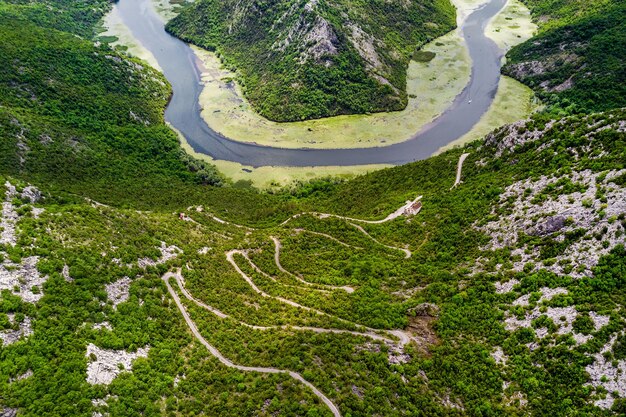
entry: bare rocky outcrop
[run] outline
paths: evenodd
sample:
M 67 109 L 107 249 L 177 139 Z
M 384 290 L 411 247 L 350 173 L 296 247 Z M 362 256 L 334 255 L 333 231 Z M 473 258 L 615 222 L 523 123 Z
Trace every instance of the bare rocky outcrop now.
M 541 60 L 531 60 L 510 65 L 507 67 L 507 71 L 515 77 L 522 80 L 529 77 L 533 77 L 542 75 L 546 73 L 555 71 L 559 67 L 565 65 L 576 65 L 582 61 L 581 57 L 575 54 L 576 53 L 566 52 L 566 51 L 581 45 L 568 44 L 570 45 L 563 44 L 557 53 L 548 56 Z
M 503 282 L 499 282 L 495 283 L 496 291 L 497 294 L 504 294 L 508 293 L 512 291 L 514 286 L 520 283 L 519 280 L 515 279 L 510 279 L 510 280 Z
M 417 316 L 422 317 L 439 317 L 440 308 L 436 304 L 430 303 L 423 303 L 409 309 L 409 313 L 413 313 Z
M 74 281 L 72 277 L 70 275 L 69 267 L 66 263 L 63 267 L 62 271 L 62 275 L 65 281 L 68 282 L 72 282 Z
M 111 395 L 110 394 L 103 398 L 95 399 L 91 400 L 93 406 L 95 410 L 92 414 L 92 417 L 106 417 L 110 416 L 108 409 L 109 405 L 108 402 L 113 399 L 114 400 L 118 398 L 117 396 Z
M 42 194 L 36 187 L 32 186 L 27 186 L 22 190 L 21 194 L 21 198 L 28 201 L 32 204 L 36 203 L 42 200 Z
M 507 154 L 514 152 L 524 145 L 535 142 L 541 142 L 547 132 L 553 129 L 560 129 L 564 127 L 569 130 L 571 129 L 571 123 L 568 118 L 551 121 L 542 126 L 537 126 L 529 120 L 522 120 L 502 127 L 489 134 L 485 137 L 485 144 L 486 146 L 495 148 L 495 157 L 499 158 Z M 586 133 L 583 135 L 591 142 L 598 133 L 608 129 L 613 129 L 621 133 L 626 132 L 626 121 L 622 120 L 618 117 L 609 115 L 597 122 L 593 122 L 593 115 L 585 117 L 588 122 Z M 554 144 L 555 139 L 542 144 L 536 151 L 540 151 Z M 591 149 L 590 144 L 582 148 L 586 151 Z M 572 148 L 570 152 L 576 152 Z
M 19 324 L 17 330 L 6 330 L 0 331 L 0 340 L 2 340 L 2 345 L 5 346 L 15 343 L 21 339 L 29 336 L 33 334 L 31 318 L 26 316 L 23 321 Z M 10 324 L 15 324 L 15 314 L 8 314 Z
M 308 60 L 311 59 L 317 62 L 321 62 L 323 57 L 331 55 L 337 55 L 338 51 L 337 46 L 338 40 L 337 35 L 333 28 L 327 20 L 318 16 L 313 25 L 303 37 L 303 41 L 305 45 L 308 45 L 307 49 L 301 54 L 301 62 L 304 63 Z M 327 59 L 323 61 L 325 65 L 329 66 L 332 65 L 332 61 Z
M 108 321 L 103 321 L 105 322 L 97 323 L 93 324 L 92 328 L 95 330 L 100 330 L 105 329 L 111 331 L 114 329 Z
M 9 379 L 9 383 L 11 383 L 21 381 L 29 378 L 34 375 L 32 369 L 28 369 L 27 371 L 21 374 L 16 376 L 17 377 L 11 378 Z
M 501 347 L 498 346 L 490 354 L 496 363 L 497 364 L 502 365 L 506 365 L 507 362 L 509 358 L 508 357 L 503 351 Z
M 124 350 L 112 350 L 102 349 L 93 344 L 89 344 L 87 347 L 86 357 L 90 359 L 87 369 L 87 382 L 93 385 L 101 384 L 108 385 L 122 372 L 132 370 L 132 362 L 139 357 L 147 358 L 150 347 L 148 346 L 138 349 L 137 352 L 131 353 Z
M 159 265 L 176 258 L 183 251 L 175 245 L 168 246 L 165 242 L 161 242 L 161 246 L 158 248 L 161 253 L 161 257 L 156 260 L 153 260 L 149 258 L 142 258 L 138 260 L 138 266 L 145 269 L 146 267 Z
M 129 292 L 130 286 L 132 282 L 130 278 L 126 276 L 116 281 L 105 286 L 105 290 L 107 294 L 107 299 L 112 302 L 114 308 L 116 308 L 118 304 L 122 303 L 128 300 L 129 296 Z
M 579 315 L 579 313 L 575 306 L 561 307 L 551 307 L 543 305 L 544 302 L 549 301 L 557 295 L 567 295 L 568 291 L 564 288 L 542 288 L 537 292 L 541 293 L 537 301 L 537 305 L 531 310 L 526 312 L 523 318 L 519 318 L 505 311 L 505 329 L 509 331 L 514 331 L 520 328 L 527 328 L 532 329 L 532 322 L 544 315 L 548 318 L 557 326 L 556 335 L 571 335 L 577 345 L 585 344 L 594 337 L 592 335 L 576 333 L 573 329 L 573 324 Z M 594 323 L 594 328 L 596 332 L 609 323 L 610 317 L 592 311 L 588 314 Z M 511 306 L 529 307 L 531 294 L 525 294 L 512 302 Z M 549 335 L 549 331 L 547 327 L 533 328 L 536 337 L 542 339 Z M 529 346 L 533 350 L 537 344 L 531 343 Z
M 332 62 L 331 56 L 337 55 L 339 40 L 333 26 L 323 17 L 317 13 L 318 0 L 310 0 L 300 9 L 298 1 L 273 24 L 272 30 L 277 33 L 276 40 L 272 46 L 272 50 L 283 52 L 289 47 L 295 44 L 300 45 L 301 54 L 298 61 L 302 64 L 311 61 L 331 66 Z M 294 23 L 286 23 L 292 21 Z
M 17 417 L 18 413 L 18 409 L 5 407 L 0 406 L 0 417 Z
M 589 314 L 590 317 L 594 323 L 595 332 L 596 331 L 597 331 L 608 324 L 610 320 L 610 316 L 601 315 L 593 311 L 592 310 Z
M 559 177 L 542 177 L 537 180 L 524 180 L 507 187 L 500 197 L 500 203 L 492 213 L 498 213 L 498 219 L 476 228 L 491 237 L 490 242 L 482 249 L 487 251 L 495 249 L 512 248 L 512 255 L 520 258 L 512 264 L 514 271 L 521 271 L 529 262 L 536 269 L 543 268 L 558 274 L 566 274 L 576 277 L 591 276 L 591 270 L 603 255 L 607 254 L 616 246 L 624 243 L 624 230 L 620 221 L 614 220 L 626 214 L 626 189 L 615 184 L 612 180 L 622 175 L 626 174 L 626 170 L 617 170 L 601 173 L 596 173 L 586 170 Z M 540 258 L 540 249 L 519 243 L 520 234 L 553 238 L 555 242 L 563 242 L 565 248 L 550 261 Z M 558 187 L 565 181 L 576 186 L 579 191 L 559 194 Z M 582 231 L 584 236 L 566 238 L 567 234 L 578 233 Z M 549 196 L 548 189 L 552 190 Z
M 34 303 L 43 297 L 42 286 L 49 276 L 42 276 L 37 269 L 38 257 L 34 256 L 22 259 L 20 263 L 14 263 L 7 259 L 2 263 L 0 263 L 0 290 L 6 289 L 11 291 L 16 295 L 26 302 Z
M 612 350 L 618 335 L 614 335 L 610 341 L 603 347 L 599 353 L 592 355 L 594 362 L 585 368 L 591 378 L 588 384 L 596 388 L 602 387 L 607 393 L 604 398 L 599 399 L 594 402 L 597 407 L 604 409 L 611 409 L 616 398 L 626 398 L 626 360 L 608 360 L 605 355 Z
M 6 189 L 5 194 L 5 200 L 2 204 L 2 210 L 0 218 L 0 244 L 15 246 L 16 242 L 16 238 L 15 225 L 19 217 L 12 202 L 12 199 L 17 196 L 17 192 L 15 188 L 8 180 L 5 184 Z
M 500 157 L 506 152 L 512 152 L 517 148 L 527 143 L 537 141 L 543 138 L 546 133 L 554 126 L 553 122 L 548 123 L 541 129 L 527 129 L 528 120 L 523 120 L 505 126 L 489 134 L 485 138 L 485 146 L 496 147 L 495 156 Z

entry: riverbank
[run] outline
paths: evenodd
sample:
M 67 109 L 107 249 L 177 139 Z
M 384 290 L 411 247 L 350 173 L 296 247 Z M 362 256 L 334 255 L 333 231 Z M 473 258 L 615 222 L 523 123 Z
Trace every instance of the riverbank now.
M 502 76 L 498 88 L 493 104 L 471 131 L 455 141 L 441 148 L 438 153 L 482 138 L 496 128 L 511 123 L 528 118 L 531 114 L 540 109 L 541 105 L 531 89 L 514 79 L 506 76 Z M 501 12 L 490 21 L 486 27 L 485 32 L 502 50 L 507 51 L 514 46 L 529 39 L 536 33 L 537 27 L 531 20 L 530 12 L 523 3 L 518 0 L 509 0 Z
M 196 152 L 188 143 L 180 132 L 177 132 L 181 141 L 181 146 L 187 153 L 196 158 L 207 162 L 216 166 L 223 175 L 236 183 L 247 183 L 257 188 L 265 190 L 278 189 L 290 184 L 301 181 L 306 182 L 317 178 L 332 177 L 346 179 L 393 166 L 391 165 L 378 164 L 354 166 L 287 167 L 273 166 L 254 167 L 223 160 L 216 160 L 205 154 Z
M 407 74 L 407 92 L 409 96 L 409 103 L 406 109 L 399 112 L 344 116 L 293 123 L 276 123 L 263 118 L 255 112 L 235 80 L 236 74 L 222 67 L 220 60 L 215 54 L 198 48 L 192 48 L 204 66 L 202 77 L 204 87 L 199 99 L 203 118 L 212 129 L 233 140 L 283 148 L 310 148 L 319 149 L 380 147 L 405 141 L 447 109 L 470 80 L 471 62 L 460 28 L 467 17 L 486 2 L 481 0 L 454 0 L 459 28 L 425 45 L 421 50 L 434 53 L 434 58 L 427 62 L 411 61 Z M 486 33 L 505 51 L 529 38 L 535 30 L 528 10 L 519 0 L 509 0 L 506 6 L 487 26 Z M 505 97 L 507 111 L 498 111 L 481 121 L 480 129 L 474 130 L 453 144 L 465 143 L 473 138 L 478 139 L 480 134 L 528 116 L 530 90 L 520 84 L 513 88 L 510 81 L 504 81 L 498 91 L 521 93 L 518 101 L 509 96 Z
M 213 53 L 194 47 L 194 51 L 205 67 L 202 76 L 204 87 L 199 99 L 203 118 L 212 129 L 233 140 L 252 142 L 260 145 L 287 148 L 314 148 L 318 149 L 379 147 L 407 140 L 446 109 L 469 81 L 471 64 L 464 42 L 457 29 L 426 45 L 423 50 L 434 53 L 435 57 L 429 62 L 411 62 L 407 72 L 407 90 L 409 101 L 406 109 L 398 112 L 343 116 L 292 123 L 278 123 L 267 120 L 257 113 L 246 99 L 239 84 L 234 81 L 236 74 L 223 68 L 218 57 Z
M 106 42 L 110 47 L 123 50 L 128 54 L 147 62 L 152 67 L 162 72 L 160 65 L 152 53 L 146 48 L 135 38 L 130 30 L 123 21 L 117 4 L 113 4 L 110 12 L 105 17 L 101 23 L 101 27 L 100 32 L 95 39 L 101 42 Z
M 194 89 L 199 96 L 206 90 L 196 77 L 196 66 L 186 67 L 188 60 L 193 61 L 197 54 L 185 44 L 159 31 L 160 22 L 164 21 L 163 6 L 149 0 L 117 3 L 123 12 L 125 23 L 137 37 L 158 59 L 176 91 L 185 91 L 184 95 L 174 95 L 175 102 L 171 103 L 166 112 L 166 118 L 186 133 L 183 142 L 187 149 L 195 148 L 194 154 L 214 163 L 228 176 L 236 180 L 250 180 L 262 187 L 274 186 L 292 181 L 331 175 L 347 176 L 351 173 L 359 173 L 430 156 L 449 141 L 462 136 L 477 122 L 489 125 L 492 119 L 484 118 L 486 109 L 490 109 L 495 91 L 506 91 L 498 87 L 499 73 L 488 57 L 500 57 L 499 53 L 484 42 L 483 28 L 492 20 L 489 16 L 496 16 L 506 1 L 498 0 L 485 2 L 469 0 L 456 0 L 465 6 L 459 9 L 459 20 L 473 19 L 455 39 L 454 32 L 448 34 L 449 42 L 441 42 L 442 37 L 430 44 L 433 59 L 427 62 L 415 63 L 431 69 L 430 78 L 425 77 L 423 72 L 412 78 L 422 83 L 423 91 L 429 90 L 435 100 L 445 97 L 453 101 L 438 121 L 411 141 L 396 139 L 364 146 L 362 137 L 357 149 L 316 149 L 310 144 L 300 145 L 310 149 L 264 147 L 249 137 L 242 141 L 228 139 L 215 133 L 211 126 L 206 126 L 200 116 L 198 100 L 185 100 Z M 465 43 L 464 38 L 469 43 L 475 73 L 467 87 L 460 77 L 456 77 L 445 66 L 435 65 L 438 57 L 444 60 L 449 68 L 460 69 L 464 60 L 453 54 L 462 51 L 467 58 L 469 54 L 465 47 L 458 47 L 458 42 Z M 202 72 L 225 84 L 223 91 L 236 91 L 236 85 L 225 80 L 218 60 L 214 59 L 215 68 L 200 68 Z M 451 78 L 457 82 L 462 94 L 446 86 Z M 394 123 L 383 123 L 379 126 L 386 132 L 395 130 Z M 359 131 L 366 135 L 373 130 L 369 122 Z M 421 127 L 413 125 L 409 134 L 415 136 Z M 306 133 L 298 132 L 300 138 L 316 131 L 307 127 Z M 401 127 L 409 126 L 413 119 L 405 123 L 401 121 L 395 124 Z M 337 139 L 332 133 L 324 132 L 324 138 Z M 515 113 L 508 109 L 499 116 L 509 116 Z M 215 159 L 229 159 L 238 163 L 215 161 Z M 487 49 L 484 53 L 478 47 L 482 42 Z M 433 92 L 431 86 L 439 86 L 439 91 Z M 215 109 L 215 114 L 223 113 L 221 109 Z M 501 92 L 500 97 L 511 99 Z M 370 115 L 363 118 L 386 115 Z M 514 94 L 515 102 L 519 94 Z M 331 119 L 316 122 L 327 122 Z M 318 165 L 329 165 L 322 168 Z M 391 114 L 397 116 L 400 112 Z

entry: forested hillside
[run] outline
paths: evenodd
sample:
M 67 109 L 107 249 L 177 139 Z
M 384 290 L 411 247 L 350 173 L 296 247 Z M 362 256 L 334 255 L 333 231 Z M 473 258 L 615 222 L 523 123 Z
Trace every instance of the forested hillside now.
M 170 88 L 160 74 L 145 64 L 90 41 L 90 34 L 100 2 L 52 2 L 40 9 L 37 3 L 0 3 L 0 87 L 0 416 L 308 416 L 610 416 L 626 414 L 626 109 L 555 118 L 552 111 L 499 129 L 481 140 L 423 161 L 379 171 L 347 181 L 328 179 L 299 184 L 270 194 L 227 182 L 211 167 L 187 157 L 161 119 Z
M 454 10 L 448 0 L 369 1 L 359 2 L 340 0 L 316 0 L 228 1 L 202 0 L 191 4 L 167 25 L 167 30 L 179 37 L 209 50 L 215 50 L 229 67 L 236 71 L 246 96 L 261 115 L 276 121 L 292 121 L 346 114 L 401 110 L 407 105 L 406 84 L 406 72 L 409 60 L 418 47 L 452 29 L 454 22 Z
M 625 288 L 624 240 L 626 188 L 624 111 L 582 118 L 521 123 L 494 133 L 486 141 L 424 161 L 375 173 L 346 183 L 319 182 L 280 196 L 231 195 L 229 205 L 214 204 L 211 195 L 199 206 L 139 211 L 107 206 L 41 187 L 41 194 L 14 175 L 5 176 L 2 220 L 1 311 L 0 389 L 3 405 L 26 416 L 107 414 L 113 416 L 158 415 L 330 415 L 328 407 L 307 388 L 286 374 L 269 375 L 230 368 L 218 362 L 201 343 L 209 343 L 236 365 L 294 371 L 321 391 L 345 415 L 495 415 L 608 415 L 624 413 L 623 344 Z M 383 218 L 420 194 L 422 211 L 376 224 L 362 221 Z M 463 168 L 463 183 L 451 189 L 460 152 L 470 152 Z M 187 330 L 183 310 L 200 333 L 196 337 Z M 286 207 L 278 213 L 265 208 Z
M 55 3 L 63 12 L 47 4 L 33 3 L 14 5 L 0 1 L 0 51 L 3 61 L 0 72 L 0 165 L 3 171 L 45 181 L 77 191 L 88 191 L 100 196 L 122 192 L 130 199 L 136 199 L 146 188 L 172 191 L 199 183 L 218 184 L 223 180 L 213 168 L 190 158 L 180 149 L 177 136 L 163 122 L 163 111 L 170 93 L 169 85 L 159 72 L 132 58 L 122 56 L 105 46 L 95 46 L 90 39 L 93 35 L 93 26 L 106 10 L 105 1 Z M 73 34 L 80 34 L 87 38 L 81 39 Z
M 591 1 L 569 0 L 564 1 L 544 0 L 525 0 L 539 26 L 540 30 L 537 36 L 514 48 L 508 54 L 509 61 L 504 70 L 505 74 L 513 76 L 533 88 L 540 98 L 544 99 L 547 103 L 570 112 L 591 112 L 626 106 L 626 3 L 622 1 L 595 0 Z

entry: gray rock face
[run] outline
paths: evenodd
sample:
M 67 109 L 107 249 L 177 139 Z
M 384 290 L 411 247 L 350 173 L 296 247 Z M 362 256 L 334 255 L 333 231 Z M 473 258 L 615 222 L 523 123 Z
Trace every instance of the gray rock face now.
M 411 311 L 415 312 L 416 316 L 425 317 L 438 317 L 440 309 L 437 305 L 430 303 L 423 303 L 414 307 Z
M 626 174 L 626 169 L 609 171 L 602 173 L 595 173 L 590 170 L 575 171 L 565 176 L 541 177 L 536 180 L 529 179 L 517 182 L 506 188 L 500 198 L 500 202 L 492 213 L 500 213 L 498 219 L 476 228 L 489 236 L 492 241 L 480 249 L 487 251 L 509 247 L 518 260 L 513 261 L 513 271 L 522 271 L 528 263 L 534 270 L 545 269 L 560 275 L 567 275 L 577 278 L 585 276 L 592 276 L 592 269 L 603 255 L 607 254 L 617 245 L 625 243 L 623 228 L 620 221 L 615 220 L 626 213 L 626 188 L 615 184 L 614 179 Z M 585 237 L 574 238 L 553 258 L 554 262 L 547 263 L 541 256 L 540 248 L 519 241 L 520 233 L 536 236 L 548 236 L 556 242 L 565 242 L 567 234 L 583 229 Z M 563 178 L 581 186 L 584 190 L 538 198 L 542 195 L 546 195 L 548 187 L 553 187 Z M 474 270 L 479 272 L 482 268 L 480 259 Z M 604 195 L 603 202 L 598 196 L 599 189 Z
M 0 417 L 15 417 L 17 416 L 17 412 L 18 410 L 14 408 L 1 408 L 0 406 Z
M 122 372 L 132 370 L 132 362 L 139 357 L 146 358 L 150 347 L 139 348 L 136 353 L 132 353 L 122 350 L 117 351 L 113 350 L 102 349 L 91 343 L 87 347 L 86 357 L 91 358 L 87 368 L 87 383 L 94 385 L 101 384 L 108 385 Z
M 23 301 L 33 303 L 37 302 L 43 295 L 41 289 L 42 286 L 48 278 L 48 276 L 42 276 L 37 269 L 37 264 L 39 259 L 36 255 L 31 257 L 23 258 L 20 263 L 13 263 L 9 259 L 0 264 L 0 290 L 8 290 L 20 297 Z
M 558 215 L 547 218 L 549 219 L 532 227 L 527 231 L 528 234 L 534 236 L 545 236 L 559 231 L 565 227 L 565 217 Z
M 23 189 L 21 196 L 22 200 L 27 200 L 31 203 L 35 203 L 39 202 L 42 198 L 42 194 L 41 193 L 36 187 L 32 186 L 28 186 Z

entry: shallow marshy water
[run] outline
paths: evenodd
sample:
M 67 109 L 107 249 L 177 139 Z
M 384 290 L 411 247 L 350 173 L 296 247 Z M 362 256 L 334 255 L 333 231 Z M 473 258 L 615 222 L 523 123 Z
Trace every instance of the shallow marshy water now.
M 472 63 L 470 80 L 445 111 L 407 140 L 387 146 L 347 149 L 288 149 L 254 144 L 250 138 L 245 142 L 232 140 L 212 129 L 201 116 L 199 100 L 203 87 L 197 58 L 190 46 L 164 32 L 164 23 L 154 9 L 150 0 L 119 0 L 118 11 L 122 19 L 133 35 L 155 58 L 173 87 L 174 94 L 165 114 L 166 120 L 179 130 L 193 149 L 197 152 L 209 155 L 216 159 L 236 162 L 252 166 L 343 166 L 377 164 L 401 164 L 428 157 L 442 147 L 458 139 L 470 131 L 492 104 L 499 84 L 502 51 L 492 40 L 485 36 L 484 29 L 489 20 L 498 13 L 507 0 L 491 0 L 469 14 L 461 29 Z

